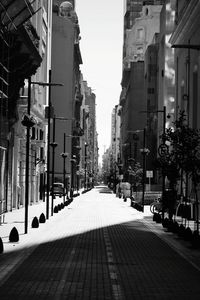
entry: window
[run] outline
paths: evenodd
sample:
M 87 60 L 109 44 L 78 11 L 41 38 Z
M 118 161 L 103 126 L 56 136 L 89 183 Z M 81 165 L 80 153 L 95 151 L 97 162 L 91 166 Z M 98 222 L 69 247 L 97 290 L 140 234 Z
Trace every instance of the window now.
M 137 50 L 137 54 L 142 55 L 143 53 L 143 47 L 138 47 Z
M 142 28 L 138 28 L 137 31 L 137 39 L 142 40 L 144 37 L 144 29 Z

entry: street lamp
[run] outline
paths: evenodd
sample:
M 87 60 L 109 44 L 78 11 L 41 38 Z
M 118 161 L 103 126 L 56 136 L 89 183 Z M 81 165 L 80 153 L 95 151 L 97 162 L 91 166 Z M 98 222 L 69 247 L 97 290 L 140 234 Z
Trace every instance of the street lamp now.
M 143 168 L 142 185 L 143 188 L 142 193 L 142 207 L 144 213 L 144 202 L 145 192 L 145 188 L 146 172 L 146 154 L 147 156 L 149 152 L 150 152 L 148 148 L 146 148 L 146 128 L 144 128 L 143 131 L 143 147 L 144 148 L 140 149 L 140 151 L 143 156 Z
M 21 122 L 23 126 L 27 127 L 26 136 L 26 164 L 25 183 L 25 235 L 28 231 L 28 215 L 29 195 L 29 162 L 30 142 L 30 128 L 35 125 L 34 117 L 30 115 L 31 111 L 31 84 L 35 84 L 41 86 L 49 86 L 49 103 L 50 101 L 50 89 L 51 85 L 57 85 L 61 86 L 61 84 L 57 84 L 51 83 L 51 73 L 49 70 L 49 83 L 43 82 L 35 82 L 31 81 L 31 77 L 28 78 L 28 93 L 27 114 L 23 116 L 23 118 Z M 49 122 L 50 125 L 50 114 L 48 114 Z M 48 160 L 47 162 L 47 169 L 48 167 Z M 47 202 L 47 208 L 48 206 L 48 200 Z M 48 213 L 47 215 L 47 220 L 48 218 Z M 48 134 L 48 138 L 49 140 L 49 136 Z M 48 180 L 48 175 L 47 178 Z M 48 193 L 47 196 L 48 198 Z
M 52 198 L 51 205 L 51 216 L 53 216 L 54 199 L 54 183 L 55 167 L 55 148 L 56 148 L 58 144 L 55 141 L 55 136 L 56 124 L 56 120 L 66 121 L 67 120 L 73 120 L 71 119 L 70 119 L 62 117 L 56 117 L 54 114 L 53 121 L 53 142 L 49 144 L 52 148 L 52 175 L 51 194 Z
M 146 148 L 146 128 L 142 129 L 144 130 L 127 131 L 130 133 L 136 133 L 143 132 L 143 148 L 139 150 L 143 156 L 143 165 L 142 163 L 143 167 L 142 180 L 142 209 L 144 213 L 144 204 L 145 192 L 145 188 L 146 172 L 146 157 L 149 153 L 150 152 L 148 148 Z
M 88 145 L 85 141 L 85 171 L 84 186 L 85 191 L 87 188 L 87 149 Z
M 65 181 L 66 173 L 65 165 L 66 163 L 66 158 L 68 157 L 69 153 L 64 152 L 66 151 L 65 143 L 66 145 L 66 134 L 64 133 L 63 149 L 63 153 L 62 151 L 61 155 L 63 158 L 63 180 L 64 188 L 63 199 L 63 203 L 65 203 L 65 198 L 66 184 L 65 185 L 66 179 Z
M 71 182 L 71 187 L 73 191 L 74 189 L 74 165 L 76 162 L 76 155 L 73 155 L 71 160 L 70 158 L 71 164 L 72 174 L 71 177 L 72 175 Z
M 29 196 L 29 159 L 30 141 L 30 128 L 35 124 L 30 114 L 31 106 L 31 77 L 29 77 L 28 80 L 28 96 L 27 111 L 27 115 L 24 115 L 24 116 L 21 122 L 24 127 L 25 125 L 26 129 L 26 163 L 25 184 L 25 235 L 28 231 L 28 214 Z
M 49 83 L 47 83 L 45 84 L 49 86 L 48 109 L 48 125 L 47 142 L 47 191 L 46 208 L 46 219 L 50 218 L 49 217 L 49 199 L 50 181 L 50 126 L 51 112 L 52 108 L 51 95 L 51 86 L 63 86 L 63 84 L 55 83 L 51 83 L 51 70 L 49 70 Z M 40 85 L 43 85 L 43 83 L 40 83 Z
M 49 81 L 48 83 L 44 82 L 32 82 L 33 84 L 37 84 L 41 86 L 47 86 L 49 87 L 48 104 L 48 115 L 47 117 L 48 121 L 47 144 L 47 189 L 46 206 L 46 219 L 50 218 L 49 217 L 49 200 L 50 182 L 50 123 L 52 110 L 51 93 L 51 86 L 63 86 L 63 84 L 59 83 L 52 83 L 51 80 L 51 70 L 49 70 Z
M 159 149 L 166 149 L 163 151 L 168 151 L 168 148 L 165 142 L 166 142 L 165 135 L 166 116 L 166 106 L 163 106 L 163 110 L 159 110 L 156 112 L 160 113 L 159 112 L 163 113 L 163 133 L 162 144 L 160 145 L 158 149 L 158 154 L 159 152 L 160 154 Z M 165 189 L 165 173 L 163 169 L 162 172 L 162 203 L 164 199 Z M 164 205 L 162 205 L 162 219 L 164 219 Z
M 56 148 L 58 144 L 55 141 L 55 115 L 53 118 L 53 142 L 49 144 L 52 148 L 52 176 L 51 193 L 52 198 L 51 205 L 51 216 L 53 216 L 53 212 L 54 200 L 54 172 L 55 166 L 54 168 L 55 164 L 55 148 Z
M 161 145 L 159 145 L 158 149 L 158 153 L 160 157 L 162 155 L 160 154 L 168 150 L 168 148 L 165 142 L 165 134 L 166 118 L 166 106 L 163 106 L 163 110 L 149 111 L 141 111 L 141 113 L 162 113 L 163 115 L 163 123 L 162 127 L 163 132 L 162 137 L 162 141 Z M 163 169 L 162 174 L 162 197 L 164 197 L 165 189 L 165 173 Z M 162 212 L 162 218 L 164 218 L 164 209 Z
M 134 158 L 132 158 L 131 145 L 130 148 L 130 158 L 128 159 L 130 162 L 130 169 L 129 173 L 130 175 L 133 171 L 131 166 L 131 162 L 132 160 L 134 167 L 137 159 L 137 141 L 139 140 L 139 138 L 137 134 L 141 132 L 144 132 L 143 128 L 142 130 L 129 130 L 126 132 L 131 133 L 133 134 L 133 138 L 135 143 L 135 146 L 134 146 L 136 149 L 134 151 Z M 146 138 L 146 132 L 143 139 L 143 143 L 144 141 L 146 145 L 145 136 Z M 132 194 L 132 183 L 131 185 L 131 196 Z M 136 189 L 136 186 L 134 186 L 134 189 Z M 143 182 L 145 182 L 144 179 Z

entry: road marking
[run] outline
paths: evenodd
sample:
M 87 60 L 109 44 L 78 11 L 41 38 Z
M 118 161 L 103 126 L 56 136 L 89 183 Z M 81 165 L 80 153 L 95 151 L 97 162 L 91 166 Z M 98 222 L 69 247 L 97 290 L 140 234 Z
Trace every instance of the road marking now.
M 108 230 L 105 226 L 105 228 L 103 228 L 103 233 L 105 242 L 106 250 L 107 257 L 108 263 L 109 274 L 111 282 L 113 295 L 115 300 L 121 300 L 125 299 L 124 295 L 123 294 L 122 289 L 119 283 L 117 273 L 117 268 L 114 262 L 112 247 L 108 232 Z

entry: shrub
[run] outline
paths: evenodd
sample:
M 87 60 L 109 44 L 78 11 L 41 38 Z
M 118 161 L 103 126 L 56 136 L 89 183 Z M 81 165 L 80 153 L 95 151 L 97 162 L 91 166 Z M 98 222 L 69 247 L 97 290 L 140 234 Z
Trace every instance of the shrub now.
M 39 221 L 37 217 L 35 216 L 32 221 L 32 228 L 38 228 L 39 226 Z
M 17 230 L 16 227 L 13 227 L 10 233 L 9 237 L 9 241 L 12 242 L 18 242 L 19 240 L 19 235 Z
M 42 213 L 39 218 L 39 223 L 45 223 L 46 221 L 46 219 L 44 213 Z

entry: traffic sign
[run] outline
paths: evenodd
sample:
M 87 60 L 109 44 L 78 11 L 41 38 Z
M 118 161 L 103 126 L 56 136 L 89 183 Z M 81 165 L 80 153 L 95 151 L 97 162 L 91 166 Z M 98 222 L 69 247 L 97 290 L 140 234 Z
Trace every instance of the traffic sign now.
M 160 157 L 164 156 L 169 153 L 169 146 L 165 144 L 161 144 L 158 148 L 158 152 L 159 156 L 162 156 Z
M 146 177 L 149 178 L 153 178 L 153 170 L 147 170 L 146 173 Z

